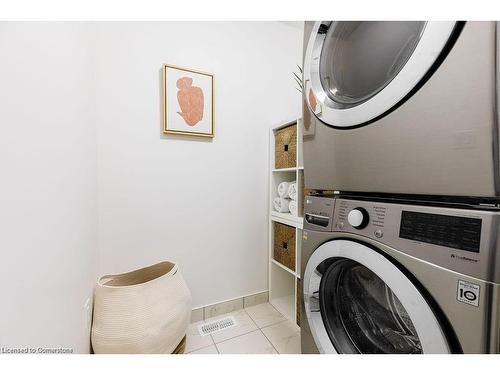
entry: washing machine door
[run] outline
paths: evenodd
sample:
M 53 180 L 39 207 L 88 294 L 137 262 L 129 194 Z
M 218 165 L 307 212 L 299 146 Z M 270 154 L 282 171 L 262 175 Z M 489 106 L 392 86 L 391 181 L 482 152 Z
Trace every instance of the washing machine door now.
M 407 97 L 432 69 L 451 37 L 456 26 L 456 22 L 391 21 L 320 21 L 314 25 L 307 48 L 304 63 L 304 87 L 306 100 L 311 111 L 323 122 L 334 127 L 345 128 L 367 124 L 389 112 Z
M 303 285 L 303 295 L 307 319 L 316 344 L 320 353 L 415 353 L 450 353 L 450 348 L 444 331 L 430 305 L 409 278 L 388 259 L 368 246 L 349 240 L 333 240 L 322 245 L 313 253 L 306 266 Z

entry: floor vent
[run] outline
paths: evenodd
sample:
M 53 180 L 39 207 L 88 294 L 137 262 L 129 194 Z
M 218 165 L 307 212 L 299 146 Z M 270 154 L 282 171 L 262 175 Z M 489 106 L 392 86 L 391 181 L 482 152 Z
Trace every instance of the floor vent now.
M 197 327 L 201 336 L 204 336 L 218 332 L 237 325 L 236 320 L 232 316 L 228 316 L 228 317 L 207 323 L 202 324 Z

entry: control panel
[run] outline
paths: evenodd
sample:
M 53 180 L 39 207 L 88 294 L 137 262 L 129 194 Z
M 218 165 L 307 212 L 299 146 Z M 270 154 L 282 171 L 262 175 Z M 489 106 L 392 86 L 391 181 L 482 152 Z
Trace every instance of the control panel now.
M 491 274 L 492 269 L 489 264 L 498 262 L 495 252 L 500 246 L 496 233 L 500 227 L 500 213 L 496 211 L 478 210 L 466 208 L 442 207 L 400 203 L 314 196 L 305 198 L 305 212 L 304 229 L 319 232 L 332 232 L 332 238 L 343 237 L 352 237 L 358 240 L 370 242 L 375 246 L 386 246 L 419 259 L 462 273 L 487 280 L 500 280 L 500 273 Z
M 384 230 L 387 207 L 383 205 L 372 202 L 352 201 L 348 200 L 338 199 L 336 203 L 337 207 L 336 207 L 333 219 L 333 230 L 342 230 L 358 232 L 362 234 L 377 238 L 382 238 L 384 234 Z
M 413 249 L 418 242 L 423 246 L 436 246 L 473 253 L 479 253 L 482 245 L 482 235 L 485 224 L 493 214 L 479 211 L 438 207 L 432 207 L 346 199 L 308 196 L 305 201 L 305 228 L 317 231 L 348 232 L 379 240 L 389 244 L 406 244 L 411 240 Z

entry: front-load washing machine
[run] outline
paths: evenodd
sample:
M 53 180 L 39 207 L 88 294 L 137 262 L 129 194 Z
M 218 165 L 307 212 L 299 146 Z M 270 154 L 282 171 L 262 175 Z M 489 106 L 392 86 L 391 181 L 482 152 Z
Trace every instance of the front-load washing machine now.
M 322 21 L 306 24 L 303 76 L 304 80 L 303 141 L 306 187 L 313 189 L 352 192 L 413 194 L 435 196 L 500 198 L 499 132 L 498 127 L 498 26 L 496 22 L 342 22 Z
M 500 242 L 498 235 L 500 228 L 500 212 L 475 208 L 432 206 L 422 206 L 412 202 L 363 200 L 346 197 L 329 198 L 308 196 L 305 201 L 305 214 L 301 258 L 302 297 L 301 326 L 302 353 L 500 353 Z

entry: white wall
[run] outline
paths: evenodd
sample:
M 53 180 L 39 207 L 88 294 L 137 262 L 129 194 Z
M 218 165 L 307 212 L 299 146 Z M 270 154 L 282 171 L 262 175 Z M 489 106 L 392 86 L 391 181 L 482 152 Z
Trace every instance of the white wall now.
M 301 102 L 291 74 L 301 60 L 301 30 L 282 23 L 7 23 L 0 25 L 0 172 L 0 347 L 68 347 L 79 353 L 89 351 L 89 335 L 84 305 L 99 274 L 124 271 L 165 259 L 177 260 L 193 293 L 195 307 L 267 289 L 267 208 L 268 126 L 296 116 Z M 163 62 L 206 70 L 216 74 L 216 137 L 213 141 L 164 136 L 161 132 L 160 67 Z
M 89 352 L 89 337 L 84 302 L 91 294 L 92 286 L 98 271 L 97 250 L 97 182 L 92 43 L 89 26 L 85 24 L 65 23 L 4 23 L 0 24 L 0 172 L 0 347 L 70 347 L 76 352 Z
M 208 22 L 170 23 L 103 23 L 96 25 L 97 109 L 99 175 L 99 238 L 102 273 L 120 272 L 167 259 L 177 261 L 192 292 L 195 307 L 261 291 L 267 290 L 267 230 L 268 128 L 275 123 L 296 117 L 300 110 L 300 94 L 295 90 L 292 75 L 301 59 L 302 30 L 279 22 Z M 216 78 L 216 138 L 212 141 L 161 135 L 160 68 L 163 62 L 213 72 Z

